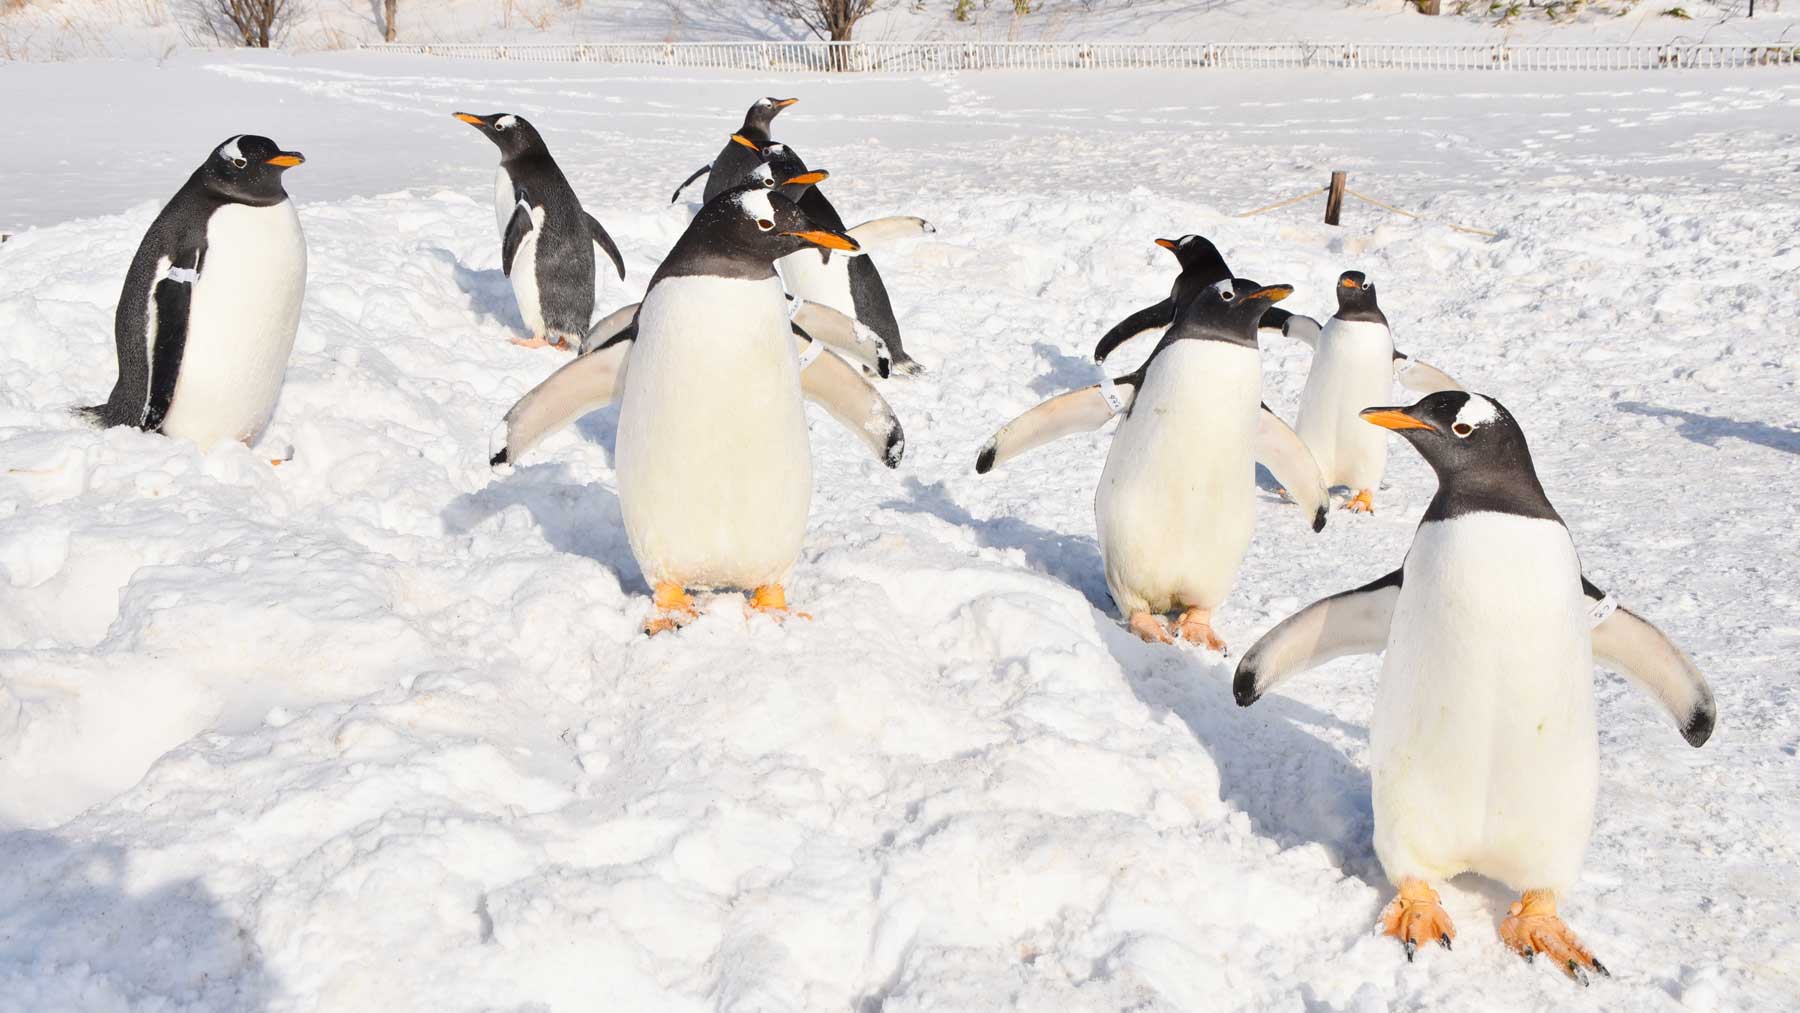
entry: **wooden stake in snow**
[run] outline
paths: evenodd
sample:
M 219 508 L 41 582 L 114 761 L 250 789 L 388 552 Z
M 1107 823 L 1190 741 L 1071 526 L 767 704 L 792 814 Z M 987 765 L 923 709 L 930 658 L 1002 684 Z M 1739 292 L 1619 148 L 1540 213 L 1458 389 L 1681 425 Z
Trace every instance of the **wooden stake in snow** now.
M 1327 197 L 1327 201 L 1324 217 L 1324 222 L 1329 225 L 1336 226 L 1340 225 L 1340 216 L 1344 193 L 1346 187 L 1347 175 L 1346 171 L 1332 171 Z

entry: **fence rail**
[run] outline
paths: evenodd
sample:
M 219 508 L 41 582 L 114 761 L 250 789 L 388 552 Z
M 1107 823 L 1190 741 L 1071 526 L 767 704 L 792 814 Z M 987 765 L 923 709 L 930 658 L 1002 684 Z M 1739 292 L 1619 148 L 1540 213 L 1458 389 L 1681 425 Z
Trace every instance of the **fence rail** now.
M 972 70 L 1177 69 L 1278 69 L 1301 68 L 1490 71 L 1525 70 L 1574 71 L 1599 70 L 1705 69 L 1800 65 L 1800 44 L 1607 44 L 1514 46 L 1497 44 L 1311 43 L 835 42 L 562 43 L 494 44 L 440 43 L 384 43 L 363 45 L 368 50 L 469 59 L 547 63 L 574 63 L 766 72 L 930 72 Z

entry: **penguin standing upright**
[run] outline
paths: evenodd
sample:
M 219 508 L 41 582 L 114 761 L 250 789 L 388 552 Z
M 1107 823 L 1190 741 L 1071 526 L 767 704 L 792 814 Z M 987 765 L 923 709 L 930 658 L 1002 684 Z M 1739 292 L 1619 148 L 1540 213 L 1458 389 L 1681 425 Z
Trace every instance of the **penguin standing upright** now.
M 1323 599 L 1277 625 L 1246 654 L 1235 670 L 1234 696 L 1247 707 L 1285 678 L 1337 656 L 1386 651 L 1370 731 L 1376 853 L 1399 893 L 1383 914 L 1383 929 L 1403 942 L 1409 960 L 1422 942 L 1450 944 L 1455 931 L 1431 884 L 1469 870 L 1503 881 L 1522 893 L 1498 929 L 1506 945 L 1529 960 L 1538 953 L 1584 984 L 1589 970 L 1607 972 L 1556 914 L 1556 896 L 1574 886 L 1592 828 L 1599 770 L 1592 665 L 1596 656 L 1647 688 L 1667 707 L 1690 745 L 1704 744 L 1717 716 L 1710 687 L 1689 659 L 1649 623 L 1621 607 L 1584 577 L 1568 530 L 1542 490 L 1520 426 L 1501 404 L 1478 394 L 1447 390 L 1405 408 L 1367 408 L 1362 418 L 1407 439 L 1434 469 L 1440 482 L 1401 568 L 1364 586 Z
M 454 117 L 475 127 L 499 148 L 502 155 L 495 181 L 495 210 L 502 241 L 502 267 L 511 282 L 521 316 L 532 337 L 514 342 L 529 347 L 571 348 L 580 344 L 592 321 L 597 263 L 596 246 L 613 264 L 621 281 L 626 273 L 621 256 L 611 237 L 595 218 L 584 211 L 579 200 L 536 129 L 523 117 L 499 113 L 482 116 L 459 112 Z
M 1310 319 L 1298 317 L 1286 332 L 1314 346 L 1314 358 L 1301 397 L 1294 428 L 1312 452 L 1328 487 L 1347 486 L 1355 493 L 1343 506 L 1353 512 L 1373 512 L 1373 493 L 1384 473 L 1388 434 L 1361 421 L 1358 411 L 1390 399 L 1394 381 L 1422 393 L 1458 389 L 1456 382 L 1435 368 L 1396 352 L 1388 322 L 1377 302 L 1375 286 L 1361 271 L 1347 271 L 1341 275 L 1335 288 L 1339 309 L 1321 330 Z
M 838 311 L 868 327 L 884 342 L 893 373 L 914 376 L 925 369 L 903 349 L 899 327 L 884 283 L 866 249 L 856 256 L 846 256 L 827 250 L 807 249 L 782 258 L 776 264 L 786 287 L 792 295 Z M 845 232 L 853 237 L 860 231 L 871 230 L 872 222 L 848 230 L 838 212 L 817 187 L 809 187 L 797 201 L 802 211 L 826 228 Z M 786 144 L 771 144 L 762 149 L 769 170 L 777 180 L 791 178 L 807 172 L 803 160 Z M 933 231 L 922 219 L 903 219 L 921 225 L 920 231 Z
M 896 464 L 904 443 L 887 407 L 857 373 L 828 354 L 802 364 L 775 260 L 804 247 L 854 253 L 857 244 L 840 231 L 823 228 L 783 194 L 753 183 L 721 194 L 702 209 L 658 269 L 628 331 L 552 376 L 507 413 L 507 443 L 492 461 L 507 464 L 548 432 L 615 398 L 621 402 L 615 458 L 623 520 L 635 556 L 654 592 L 654 611 L 645 628 L 652 634 L 675 628 L 697 615 L 689 589 L 752 590 L 751 608 L 780 615 L 788 612 L 782 582 L 799 554 L 812 488 L 810 448 L 802 396 L 814 396 L 840 419 L 882 437 L 887 464 Z M 818 345 L 800 342 L 810 360 Z
M 1163 332 L 1196 294 L 1234 277 L 1214 243 L 1201 235 L 1187 234 L 1178 239 L 1158 238 L 1154 243 L 1174 254 L 1181 269 L 1167 298 L 1130 315 L 1102 336 L 1093 353 L 1096 362 L 1102 362 L 1120 346 L 1141 335 Z M 1292 315 L 1280 307 L 1270 306 L 1258 326 L 1262 329 L 1283 330 L 1287 321 Z
M 1181 609 L 1178 631 L 1184 639 L 1221 651 L 1226 647 L 1211 627 L 1211 615 L 1229 590 L 1249 543 L 1254 523 L 1255 463 L 1260 460 L 1299 498 L 1316 532 L 1324 527 L 1326 494 L 1311 457 L 1294 433 L 1260 403 L 1261 361 L 1256 330 L 1267 308 L 1293 291 L 1287 286 L 1265 286 L 1240 278 L 1220 281 L 1191 298 L 1145 363 L 1132 375 L 1054 397 L 1011 422 L 986 443 L 976 462 L 979 473 L 1048 440 L 1097 427 L 1118 412 L 1125 415 L 1114 437 L 1096 494 L 1097 527 L 1109 590 L 1134 632 L 1146 641 L 1173 641 L 1160 616 Z
M 267 137 L 238 134 L 214 150 L 155 218 L 131 261 L 114 319 L 118 377 L 107 402 L 79 411 L 102 426 L 127 425 L 191 440 L 203 447 L 229 440 L 253 443 L 273 413 L 296 334 L 306 279 L 307 253 L 298 217 L 282 184 L 285 171 L 304 162 L 299 152 L 283 151 Z
M 677 201 L 682 191 L 701 175 L 708 176 L 702 201 L 708 203 L 721 193 L 750 182 L 750 173 L 764 161 L 760 150 L 771 141 L 770 129 L 774 118 L 784 109 L 798 102 L 798 98 L 777 99 L 771 96 L 759 99 L 750 106 L 740 127 L 727 141 L 713 161 L 695 172 L 675 190 L 670 203 Z

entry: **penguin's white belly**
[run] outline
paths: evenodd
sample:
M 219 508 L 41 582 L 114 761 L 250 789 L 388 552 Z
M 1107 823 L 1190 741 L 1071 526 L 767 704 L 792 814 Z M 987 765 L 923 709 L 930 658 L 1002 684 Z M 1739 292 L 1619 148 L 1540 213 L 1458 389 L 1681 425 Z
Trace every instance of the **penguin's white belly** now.
M 822 262 L 818 249 L 809 248 L 779 259 L 776 263 L 787 291 L 797 297 L 826 306 L 855 318 L 856 310 L 849 277 L 849 259 L 841 254 L 832 254 L 829 263 Z
M 622 398 L 615 460 L 624 524 L 635 555 L 649 583 L 671 582 L 690 588 L 751 588 L 783 580 L 801 550 L 812 487 L 811 457 L 794 344 L 779 278 L 750 281 L 700 276 L 667 278 L 655 284 L 642 305 Z
M 190 439 L 204 448 L 226 440 L 253 441 L 273 415 L 296 334 L 306 280 L 307 253 L 298 218 L 290 201 L 267 207 L 227 204 L 208 218 L 204 261 L 191 298 L 186 337 L 171 403 L 161 428 L 166 435 Z
M 1406 561 L 1403 586 L 1393 614 L 1371 731 L 1375 848 L 1390 878 L 1442 879 L 1470 870 L 1501 880 L 1516 889 L 1566 889 L 1576 878 L 1592 827 L 1598 766 L 1590 632 L 1580 587 L 1578 558 L 1565 529 L 1558 523 L 1490 512 L 1421 525 Z
M 543 207 L 536 207 L 529 212 L 533 228 L 521 241 L 514 255 L 509 276 L 521 318 L 528 332 L 534 337 L 546 336 L 535 261 L 537 244 L 541 234 L 545 213 Z
M 1333 318 L 1318 338 L 1313 362 L 1302 393 L 1295 429 L 1317 462 L 1327 486 L 1348 486 L 1355 490 L 1374 489 L 1383 475 L 1388 445 L 1387 431 L 1363 421 L 1358 414 L 1364 408 L 1390 403 L 1392 392 L 1392 338 L 1387 326 L 1372 322 L 1341 321 Z
M 1254 449 L 1260 400 L 1260 354 L 1255 350 L 1221 342 L 1188 340 L 1177 343 L 1158 354 L 1130 411 L 1115 435 L 1096 495 L 1097 526 L 1109 587 L 1122 612 L 1166 612 L 1190 605 L 1211 609 L 1225 598 L 1250 541 L 1254 517 Z
M 504 237 L 517 202 L 512 182 L 506 169 L 503 165 L 497 169 L 495 184 L 495 205 L 499 234 Z

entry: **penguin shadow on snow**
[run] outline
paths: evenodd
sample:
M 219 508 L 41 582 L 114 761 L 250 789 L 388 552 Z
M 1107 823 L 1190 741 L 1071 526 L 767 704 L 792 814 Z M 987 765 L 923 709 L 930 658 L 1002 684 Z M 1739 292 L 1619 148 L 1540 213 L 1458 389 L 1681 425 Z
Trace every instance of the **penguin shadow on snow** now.
M 1720 439 L 1728 437 L 1763 446 L 1789 454 L 1800 455 L 1800 430 L 1757 422 L 1744 422 L 1729 418 L 1661 407 L 1641 402 L 1619 402 L 1616 408 L 1621 411 L 1650 417 L 1678 419 L 1677 431 L 1683 438 L 1716 449 Z
M 515 333 L 525 333 L 526 327 L 517 305 L 510 281 L 501 269 L 480 270 L 467 266 L 451 251 L 442 247 L 429 247 L 423 252 L 449 265 L 454 283 L 469 298 L 469 307 L 479 319 L 493 319 Z
M 199 878 L 176 878 L 144 891 L 129 888 L 131 854 L 116 846 L 77 846 L 51 834 L 22 830 L 0 834 L 0 966 L 30 967 L 48 959 L 85 964 L 93 979 L 117 982 L 139 997 L 191 1001 L 197 988 L 208 1001 L 196 1005 L 247 1011 L 267 1010 L 283 988 L 263 962 L 250 930 L 234 921 Z M 48 995 L 37 1008 L 51 1008 Z
M 1049 371 L 1038 376 L 1028 385 L 1034 394 L 1042 398 L 1091 385 L 1099 381 L 1101 368 L 1091 358 L 1068 354 L 1048 342 L 1037 341 L 1032 344 L 1032 351 L 1049 367 Z
M 511 506 L 522 506 L 530 513 L 551 549 L 593 560 L 617 574 L 622 586 L 647 588 L 624 531 L 620 503 L 615 493 L 601 484 L 572 478 L 565 463 L 515 466 L 512 474 L 452 500 L 440 514 L 448 534 L 466 535 Z M 590 416 L 582 425 L 606 425 Z
M 1370 775 L 1335 745 L 1311 729 L 1333 729 L 1345 736 L 1367 741 L 1367 729 L 1285 696 L 1269 696 L 1252 709 L 1237 707 L 1230 688 L 1237 654 L 1221 660 L 1186 649 L 1146 644 L 1116 622 L 1101 631 L 1108 648 L 1124 672 L 1134 694 L 1156 714 L 1172 713 L 1182 721 L 1219 768 L 1221 799 L 1248 814 L 1254 831 L 1285 848 L 1314 843 L 1325 845 L 1343 872 L 1384 890 L 1387 882 L 1373 851 L 1373 820 Z
M 1108 613 L 1113 605 L 1104 581 L 1104 569 L 1097 545 L 1091 537 L 1071 535 L 1040 527 L 1015 517 L 1005 516 L 982 520 L 951 498 L 941 481 L 927 484 L 910 475 L 905 480 L 908 499 L 889 499 L 880 506 L 901 512 L 926 514 L 972 532 L 978 544 L 985 548 L 1020 550 L 1033 570 L 1048 575 L 1080 591 L 1096 609 Z

